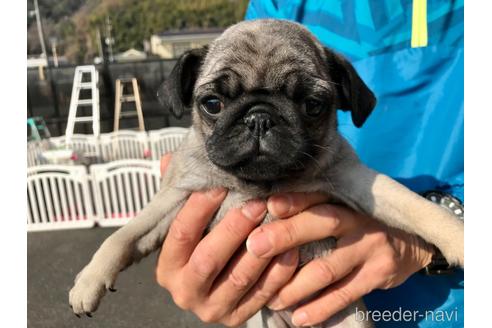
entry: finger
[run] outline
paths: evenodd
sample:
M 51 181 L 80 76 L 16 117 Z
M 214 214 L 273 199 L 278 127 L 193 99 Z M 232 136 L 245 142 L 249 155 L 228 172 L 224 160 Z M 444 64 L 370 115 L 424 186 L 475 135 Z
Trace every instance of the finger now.
M 171 160 L 172 154 L 170 153 L 166 153 L 168 154 L 163 155 L 160 160 L 160 168 L 161 176 L 163 176 Z
M 231 315 L 231 317 L 236 317 L 240 323 L 246 320 L 257 312 L 268 303 L 278 290 L 286 284 L 295 272 L 298 265 L 299 255 L 298 249 L 295 248 L 274 258 L 260 278 L 253 288 L 243 297 L 237 306 L 235 311 Z
M 319 193 L 285 193 L 281 194 L 277 194 L 270 197 L 267 204 L 269 213 L 276 218 L 282 218 L 289 217 L 298 213 L 308 208 L 318 204 L 325 203 L 329 201 L 329 197 L 325 194 Z
M 372 273 L 363 267 L 358 270 L 354 270 L 351 274 L 336 284 L 330 287 L 313 300 L 295 310 L 292 316 L 292 321 L 295 326 L 309 326 L 317 324 L 326 320 L 338 312 L 342 310 L 363 296 L 371 292 L 376 287 L 372 280 Z
M 298 303 L 309 296 L 345 277 L 357 267 L 361 265 L 366 257 L 367 251 L 362 243 L 355 241 L 359 237 L 355 236 L 349 239 L 345 238 L 341 238 L 337 243 L 337 248 L 327 255 L 313 260 L 300 269 L 296 274 L 278 293 L 267 306 L 273 310 L 279 310 Z
M 259 257 L 270 257 L 284 252 L 289 249 L 309 242 L 323 239 L 332 236 L 337 237 L 355 228 L 359 220 L 356 213 L 349 209 L 341 206 L 324 204 L 312 207 L 305 211 L 287 219 L 277 220 L 259 227 L 252 232 L 248 238 L 246 245 L 249 252 Z
M 219 305 L 222 310 L 224 315 L 230 312 L 237 304 L 240 300 L 256 282 L 271 260 L 272 259 L 260 259 L 249 253 L 243 247 L 227 265 L 227 266 L 219 275 L 215 281 L 209 293 L 209 300 L 212 304 Z
M 206 192 L 196 192 L 191 195 L 177 215 L 170 227 L 159 256 L 157 268 L 161 270 L 171 270 L 183 267 L 188 261 L 192 253 L 202 236 L 205 229 L 221 204 L 227 193 L 225 189 L 214 189 Z
M 217 225 L 198 244 L 190 258 L 187 268 L 188 279 L 191 289 L 210 288 L 214 280 L 249 234 L 263 219 L 266 212 L 266 205 L 264 201 L 258 200 L 253 200 L 248 202 L 241 208 L 232 208 Z

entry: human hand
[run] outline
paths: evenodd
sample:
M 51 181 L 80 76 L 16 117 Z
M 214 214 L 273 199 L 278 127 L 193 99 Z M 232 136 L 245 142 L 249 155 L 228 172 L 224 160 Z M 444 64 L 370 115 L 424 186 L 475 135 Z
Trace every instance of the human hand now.
M 266 211 L 266 203 L 258 200 L 251 201 L 241 208 L 230 210 L 221 221 L 202 239 L 203 233 L 228 192 L 222 188 L 205 192 L 194 192 L 180 211 L 171 225 L 160 254 L 156 270 L 156 277 L 158 284 L 170 291 L 175 303 L 181 308 L 193 311 L 202 321 L 221 323 L 228 326 L 238 326 L 252 316 L 268 302 L 271 298 L 292 276 L 297 266 L 298 253 L 296 248 L 273 258 L 265 257 L 260 259 L 246 251 L 244 243 L 250 232 L 262 221 Z M 170 159 L 169 155 L 161 159 L 161 172 L 165 171 Z
M 337 237 L 337 246 L 329 255 L 313 260 L 300 269 L 295 275 L 277 294 L 267 306 L 273 310 L 280 310 L 295 304 L 320 291 L 319 295 L 296 309 L 293 314 L 292 321 L 297 326 L 313 325 L 322 322 L 363 296 L 375 289 L 388 289 L 403 283 L 408 277 L 430 263 L 432 255 L 432 248 L 420 238 L 397 229 L 387 227 L 374 219 L 342 206 L 322 204 L 301 212 L 311 194 L 294 193 L 272 196 L 268 201 L 269 214 L 281 219 L 256 228 L 250 235 L 247 242 L 249 252 L 261 258 L 268 258 L 302 244 L 332 236 Z M 326 197 L 318 203 L 329 201 Z

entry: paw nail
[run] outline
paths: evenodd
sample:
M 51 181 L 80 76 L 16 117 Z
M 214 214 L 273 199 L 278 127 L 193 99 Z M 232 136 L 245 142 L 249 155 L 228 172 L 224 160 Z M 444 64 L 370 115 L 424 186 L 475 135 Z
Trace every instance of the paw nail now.
M 85 316 L 92 318 L 92 314 L 89 312 L 84 313 L 87 315 Z
M 78 317 L 79 318 L 81 318 L 79 314 L 74 313 L 74 315 Z
M 111 292 L 115 292 L 118 290 L 116 289 L 115 289 L 111 287 L 110 287 L 107 289 Z

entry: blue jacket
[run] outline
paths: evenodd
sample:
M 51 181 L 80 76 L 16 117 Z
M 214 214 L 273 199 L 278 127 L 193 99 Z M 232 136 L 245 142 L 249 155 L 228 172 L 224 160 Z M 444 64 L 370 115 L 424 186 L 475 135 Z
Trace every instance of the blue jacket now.
M 464 101 L 463 72 L 463 0 L 451 1 L 427 0 L 427 11 L 429 43 L 427 47 L 411 49 L 410 42 L 412 23 L 412 0 L 251 0 L 245 19 L 266 18 L 279 18 L 293 20 L 304 24 L 323 43 L 348 57 L 363 79 L 378 97 L 378 105 L 363 127 L 359 129 L 353 125 L 349 113 L 339 112 L 339 128 L 367 165 L 398 180 L 416 192 L 436 189 L 448 192 L 463 200 L 464 177 L 463 108 Z M 412 311 L 412 320 L 376 321 L 376 327 L 464 327 L 464 314 L 463 271 L 459 270 L 452 275 L 429 277 L 414 273 L 403 285 L 386 291 L 378 290 L 366 296 L 365 300 L 369 310 Z

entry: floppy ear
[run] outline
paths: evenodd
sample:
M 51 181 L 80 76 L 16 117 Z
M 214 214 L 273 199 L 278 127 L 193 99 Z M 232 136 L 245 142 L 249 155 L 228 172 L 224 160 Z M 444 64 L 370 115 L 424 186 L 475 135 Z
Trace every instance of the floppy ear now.
M 200 67 L 207 52 L 208 48 L 207 46 L 204 47 L 190 50 L 181 55 L 167 79 L 162 84 L 159 88 L 157 95 L 159 102 L 177 118 L 181 118 L 186 108 L 191 106 L 192 95 L 194 86 L 198 76 Z
M 325 48 L 330 74 L 337 84 L 337 108 L 346 111 L 351 111 L 352 121 L 356 127 L 361 127 L 368 117 L 376 105 L 376 99 L 373 93 L 362 80 L 349 61 L 343 57 L 326 48 Z

